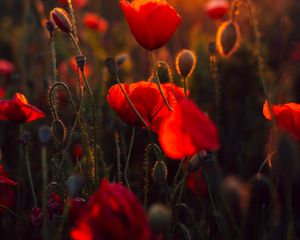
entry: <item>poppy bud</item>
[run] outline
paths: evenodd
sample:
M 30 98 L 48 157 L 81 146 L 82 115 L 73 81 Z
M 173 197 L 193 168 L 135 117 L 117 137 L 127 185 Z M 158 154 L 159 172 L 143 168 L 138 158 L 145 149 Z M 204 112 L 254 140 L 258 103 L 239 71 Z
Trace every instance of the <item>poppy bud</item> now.
M 235 21 L 228 20 L 230 21 L 223 22 L 220 26 L 217 31 L 216 39 L 216 43 L 221 56 L 227 58 L 231 57 L 234 52 L 236 51 L 240 44 L 240 37 L 241 39 L 240 29 L 238 23 Z
M 205 8 L 206 11 L 209 16 L 213 19 L 218 20 L 216 19 L 221 19 L 223 16 L 227 14 L 229 6 L 228 2 L 225 0 L 209 0 L 206 5 Z
M 111 77 L 114 79 L 116 78 L 117 73 L 118 69 L 117 71 L 117 66 L 116 62 L 114 58 L 107 58 L 105 61 L 105 65 Z
M 81 191 L 83 186 L 84 180 L 82 176 L 80 175 L 74 175 L 70 177 L 69 178 L 67 181 L 67 188 L 70 196 L 74 198 L 74 197 L 78 197 L 81 193 Z
M 75 57 L 76 62 L 79 69 L 82 71 L 84 70 L 84 66 L 85 66 L 87 58 L 86 57 L 82 55 L 79 55 Z
M 150 227 L 154 233 L 158 234 L 163 233 L 165 232 L 171 222 L 171 214 L 172 216 L 170 209 L 165 206 L 166 205 L 160 204 L 152 204 L 154 205 L 150 206 L 148 213 L 148 218 Z
M 54 139 L 57 143 L 61 143 L 65 142 L 67 134 L 67 130 L 63 122 L 59 119 L 53 121 L 51 126 L 52 132 L 53 137 Z
M 51 21 L 47 21 L 46 24 L 46 28 L 50 34 L 52 34 L 55 28 L 54 25 L 55 24 Z
M 71 33 L 72 29 L 72 25 L 68 14 L 64 9 L 60 8 L 54 8 L 50 13 L 50 17 L 52 20 L 61 31 L 65 33 Z
M 44 144 L 48 143 L 51 138 L 51 128 L 49 126 L 45 125 L 44 125 L 39 128 L 39 132 L 38 133 L 40 142 Z
M 152 177 L 155 183 L 160 184 L 162 184 L 167 178 L 168 174 L 168 170 L 166 165 L 164 161 L 156 161 L 156 162 L 152 170 Z
M 47 207 L 50 220 L 55 222 L 57 217 L 59 217 L 63 214 L 64 206 L 63 202 L 60 196 L 57 194 L 53 192 L 52 191 L 50 200 L 48 202 Z
M 31 133 L 29 131 L 25 130 L 26 131 L 23 131 L 21 138 L 22 143 L 24 144 L 28 144 L 30 141 L 31 137 Z
M 156 65 L 157 72 L 160 82 L 163 83 L 171 82 L 172 80 L 172 72 L 169 65 L 164 61 L 159 61 Z
M 42 224 L 43 217 L 42 216 L 42 212 L 41 208 L 40 208 L 36 206 L 32 208 L 31 214 L 30 216 L 32 225 L 35 227 L 40 227 Z
M 207 156 L 207 152 L 204 150 L 203 150 L 199 152 L 193 156 L 190 160 L 189 171 L 191 172 L 195 172 L 201 168 L 201 164 L 203 159 Z
M 177 54 L 175 62 L 177 73 L 183 77 L 189 77 L 192 73 L 195 67 L 196 63 L 196 57 L 195 53 L 190 50 L 184 49 Z

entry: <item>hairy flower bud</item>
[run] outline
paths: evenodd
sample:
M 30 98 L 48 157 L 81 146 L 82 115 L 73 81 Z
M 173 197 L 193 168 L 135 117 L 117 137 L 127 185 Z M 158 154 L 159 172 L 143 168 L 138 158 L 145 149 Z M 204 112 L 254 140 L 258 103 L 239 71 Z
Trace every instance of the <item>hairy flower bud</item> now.
M 50 13 L 50 17 L 52 20 L 61 31 L 65 33 L 71 33 L 72 29 L 72 26 L 70 18 L 68 14 L 64 9 L 60 8 L 54 8 Z
M 192 73 L 194 70 L 196 63 L 196 57 L 195 53 L 190 50 L 184 49 L 177 54 L 175 62 L 177 73 L 183 77 L 189 77 Z
M 159 204 L 154 204 L 149 208 L 148 215 L 149 224 L 153 232 L 157 234 L 165 232 L 169 225 L 171 221 L 171 213 L 170 209 L 165 206 L 166 205 L 161 204 L 157 203 Z
M 157 161 L 154 166 L 152 170 L 152 175 L 154 182 L 158 184 L 162 184 L 166 179 L 168 174 L 168 170 L 166 165 L 164 161 Z
M 240 44 L 240 37 L 241 39 L 240 29 L 238 23 L 235 21 L 228 20 L 230 21 L 223 22 L 220 26 L 217 31 L 216 39 L 216 43 L 221 56 L 227 58 L 231 57 L 233 53 L 237 50 Z

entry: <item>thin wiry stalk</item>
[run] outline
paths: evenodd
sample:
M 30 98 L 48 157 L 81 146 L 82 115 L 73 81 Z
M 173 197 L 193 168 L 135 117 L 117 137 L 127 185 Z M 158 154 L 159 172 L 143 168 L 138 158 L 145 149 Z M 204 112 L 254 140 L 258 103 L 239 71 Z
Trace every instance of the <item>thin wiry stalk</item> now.
M 116 149 L 117 165 L 117 180 L 120 184 L 122 181 L 121 164 L 121 158 L 120 141 L 120 137 L 118 132 L 117 129 L 114 133 L 114 138 L 116 145 Z
M 47 207 L 47 189 L 48 175 L 47 156 L 47 148 L 44 146 L 42 146 L 41 153 L 42 167 L 43 185 L 43 191 L 42 204 L 43 222 L 43 238 L 46 240 L 48 239 L 48 227 L 47 220 L 48 222 Z
M 124 177 L 126 185 L 130 190 L 130 184 L 128 178 L 128 172 L 129 164 L 131 156 L 133 146 L 135 135 L 135 127 L 133 127 L 132 130 L 131 139 L 130 143 L 127 157 L 124 171 Z
M 68 4 L 70 12 L 71 19 L 73 32 L 74 34 L 74 36 L 77 42 L 78 37 L 77 35 L 77 31 L 76 20 L 73 7 L 72 2 L 72 0 L 68 0 Z
M 150 60 L 153 68 L 154 74 L 154 75 L 157 81 L 157 85 L 164 102 L 167 107 L 171 112 L 172 110 L 172 109 L 167 100 L 162 90 L 160 80 L 158 75 L 156 66 L 154 60 L 153 52 L 151 50 L 150 52 Z
M 32 178 L 30 163 L 29 158 L 29 154 L 28 145 L 26 145 L 28 144 L 24 145 L 24 151 L 26 164 L 28 176 L 33 198 L 34 206 L 38 206 L 37 203 L 37 198 L 35 193 L 34 186 Z

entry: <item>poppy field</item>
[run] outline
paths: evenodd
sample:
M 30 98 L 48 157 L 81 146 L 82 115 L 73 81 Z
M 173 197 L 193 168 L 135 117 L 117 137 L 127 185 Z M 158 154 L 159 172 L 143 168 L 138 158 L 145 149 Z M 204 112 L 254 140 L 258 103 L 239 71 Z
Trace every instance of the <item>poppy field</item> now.
M 33 240 L 223 240 L 294 240 L 300 238 L 300 170 L 299 166 L 300 114 L 300 1 L 294 0 L 85 0 L 0 0 L 0 240 Z

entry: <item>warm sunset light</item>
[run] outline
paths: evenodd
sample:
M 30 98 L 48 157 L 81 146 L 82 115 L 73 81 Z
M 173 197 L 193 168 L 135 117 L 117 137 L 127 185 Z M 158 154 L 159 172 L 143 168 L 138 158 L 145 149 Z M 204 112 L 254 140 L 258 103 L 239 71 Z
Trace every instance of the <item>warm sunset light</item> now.
M 300 83 L 300 0 L 294 0 L 39 0 L 0 0 L 0 240 L 245 240 L 300 240 L 299 186 L 300 182 Z

